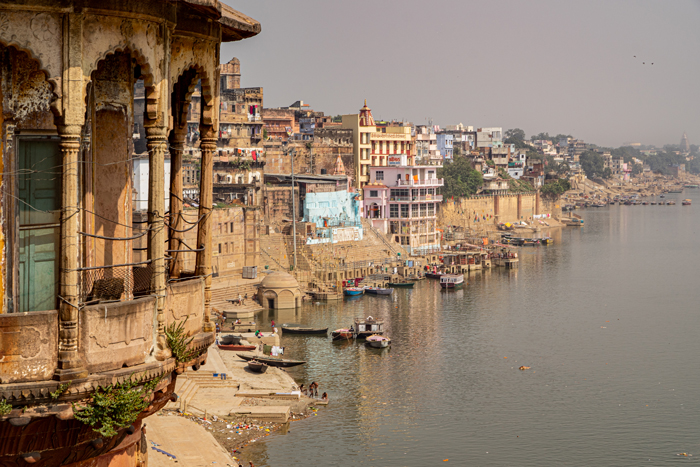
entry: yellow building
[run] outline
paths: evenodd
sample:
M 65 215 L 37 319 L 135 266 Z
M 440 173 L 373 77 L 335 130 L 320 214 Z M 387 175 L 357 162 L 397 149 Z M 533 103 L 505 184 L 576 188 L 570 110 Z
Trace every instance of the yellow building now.
M 369 167 L 374 166 L 400 166 L 413 165 L 414 154 L 411 127 L 400 124 L 384 124 L 376 125 L 372 113 L 365 100 L 364 105 L 358 114 L 342 115 L 342 128 L 353 129 L 353 146 L 355 171 L 353 184 L 361 194 L 364 186 L 369 182 Z

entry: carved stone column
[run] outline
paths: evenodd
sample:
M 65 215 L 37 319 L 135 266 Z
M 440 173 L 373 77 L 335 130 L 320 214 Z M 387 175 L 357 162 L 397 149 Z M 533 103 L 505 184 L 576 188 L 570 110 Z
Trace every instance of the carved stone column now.
M 78 202 L 78 186 L 79 182 L 78 155 L 80 150 L 81 132 L 81 126 L 65 126 L 59 128 L 61 140 L 60 145 L 62 156 L 63 171 L 62 178 L 62 203 L 61 226 L 59 330 L 58 367 L 55 374 L 55 378 L 62 381 L 86 377 L 88 373 L 83 364 L 78 351 L 78 340 L 79 336 L 78 321 L 78 302 L 79 298 L 78 283 L 78 261 L 79 257 L 78 238 L 80 212 Z
M 155 352 L 156 359 L 164 360 L 172 356 L 165 335 L 165 320 L 164 309 L 166 280 L 165 261 L 165 233 L 164 216 L 165 212 L 164 193 L 164 158 L 167 146 L 166 128 L 156 127 L 146 127 L 147 146 L 149 155 L 149 180 L 148 213 L 149 230 L 148 239 L 148 257 L 152 271 L 152 288 L 157 298 L 157 330 Z
M 216 134 L 211 126 L 202 126 L 200 147 L 201 151 L 201 167 L 199 215 L 201 219 L 198 229 L 197 244 L 198 249 L 204 248 L 204 250 L 197 253 L 197 275 L 205 276 L 205 304 L 203 332 L 214 332 L 214 325 L 211 320 L 212 248 L 211 218 L 213 193 L 213 157 L 216 150 L 217 139 Z
M 183 188 L 182 161 L 184 149 L 184 143 L 186 136 L 186 130 L 176 130 L 171 132 L 169 140 L 170 146 L 171 163 L 170 182 L 170 225 L 172 228 L 169 232 L 169 250 L 179 250 L 184 249 L 182 243 L 183 233 L 176 230 L 182 230 L 186 224 L 182 221 L 182 206 Z M 183 268 L 184 261 L 183 254 L 176 252 L 171 252 L 170 277 L 178 278 Z

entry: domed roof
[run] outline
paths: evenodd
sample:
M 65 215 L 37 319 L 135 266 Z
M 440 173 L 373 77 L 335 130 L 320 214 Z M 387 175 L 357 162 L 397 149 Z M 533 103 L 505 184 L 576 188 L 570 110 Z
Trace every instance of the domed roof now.
M 299 285 L 297 281 L 293 276 L 286 272 L 281 271 L 277 271 L 270 274 L 262 280 L 261 287 L 266 288 L 299 288 Z

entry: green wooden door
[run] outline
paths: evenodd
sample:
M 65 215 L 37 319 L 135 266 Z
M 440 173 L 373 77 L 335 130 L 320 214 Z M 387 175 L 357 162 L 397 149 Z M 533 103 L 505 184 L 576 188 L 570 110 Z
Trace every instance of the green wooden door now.
M 49 310 L 57 308 L 58 279 L 58 255 L 59 247 L 62 169 L 60 151 L 57 141 L 49 140 L 33 141 L 19 141 L 18 152 L 19 222 L 20 226 L 19 245 L 19 312 Z

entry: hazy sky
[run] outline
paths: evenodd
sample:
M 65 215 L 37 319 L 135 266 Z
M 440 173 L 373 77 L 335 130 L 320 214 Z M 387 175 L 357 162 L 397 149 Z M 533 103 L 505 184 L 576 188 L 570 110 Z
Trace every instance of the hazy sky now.
M 224 0 L 228 4 L 262 23 L 262 33 L 254 38 L 222 46 L 222 62 L 236 55 L 241 61 L 242 87 L 263 86 L 265 107 L 287 106 L 298 99 L 327 114 L 357 113 L 366 99 L 376 118 L 409 120 L 420 125 L 432 121 L 442 126 L 460 123 L 481 127 L 523 128 L 528 136 L 538 132 L 567 133 L 599 145 L 616 146 L 629 141 L 660 145 L 679 142 L 685 130 L 692 145 L 700 142 L 700 0 L 422 0 Z

